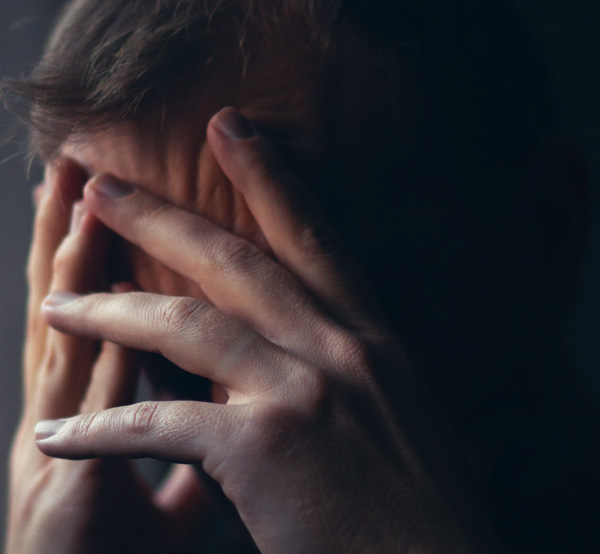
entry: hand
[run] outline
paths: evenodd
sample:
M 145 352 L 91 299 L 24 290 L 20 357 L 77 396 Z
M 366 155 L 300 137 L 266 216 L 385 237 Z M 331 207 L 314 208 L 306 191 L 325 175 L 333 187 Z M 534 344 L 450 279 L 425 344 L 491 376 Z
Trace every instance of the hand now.
M 34 424 L 41 419 L 64 417 L 132 403 L 138 374 L 136 353 L 115 344 L 67 336 L 49 328 L 41 314 L 40 304 L 49 291 L 64 290 L 83 292 L 101 289 L 111 235 L 108 229 L 87 211 L 80 195 L 86 178 L 82 170 L 72 162 L 62 162 L 48 169 L 44 184 L 37 189 L 38 203 L 34 236 L 28 271 L 30 289 L 24 369 L 25 393 L 24 412 L 11 454 L 11 480 L 10 510 L 6 552 L 10 554 L 39 553 L 81 554 L 95 552 L 180 552 L 186 541 L 196 546 L 206 502 L 194 471 L 185 466 L 179 467 L 163 490 L 155 494 L 141 481 L 129 460 L 92 460 L 77 462 L 48 458 L 37 449 L 33 437 Z M 184 533 L 179 523 L 185 514 L 194 521 L 194 529 Z M 124 284 L 114 289 L 121 292 L 132 289 Z
M 150 402 L 39 424 L 38 446 L 46 455 L 69 458 L 149 456 L 170 461 L 201 465 L 233 502 L 262 553 L 328 552 L 496 552 L 485 526 L 476 515 L 448 431 L 415 372 L 410 369 L 397 338 L 388 329 L 374 299 L 340 241 L 313 200 L 265 139 L 232 109 L 225 109 L 211 120 L 207 138 L 225 174 L 241 192 L 264 233 L 275 260 L 255 246 L 196 215 L 183 211 L 140 189 L 103 175 L 86 185 L 85 200 L 89 210 L 109 228 L 200 286 L 211 302 L 145 293 L 99 294 L 80 296 L 51 295 L 44 304 L 46 318 L 55 329 L 93 339 L 113 341 L 129 348 L 159 352 L 185 370 L 206 377 L 226 389 L 227 405 L 185 401 Z

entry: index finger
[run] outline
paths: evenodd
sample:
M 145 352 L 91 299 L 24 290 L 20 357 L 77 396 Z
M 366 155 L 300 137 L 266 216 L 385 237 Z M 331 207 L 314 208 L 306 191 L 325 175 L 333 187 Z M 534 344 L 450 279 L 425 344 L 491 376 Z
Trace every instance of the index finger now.
M 225 108 L 213 117 L 208 127 L 207 136 L 219 164 L 234 186 L 240 190 L 280 264 L 287 268 L 338 321 L 358 330 L 365 328 L 377 312 L 376 303 L 369 287 L 341 238 L 328 221 L 317 202 L 266 138 L 259 133 L 244 117 L 232 108 Z

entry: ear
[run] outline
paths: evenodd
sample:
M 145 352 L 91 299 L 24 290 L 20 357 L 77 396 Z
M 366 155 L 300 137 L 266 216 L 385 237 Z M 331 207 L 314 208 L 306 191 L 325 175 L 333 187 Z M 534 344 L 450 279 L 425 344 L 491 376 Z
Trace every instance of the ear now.
M 524 265 L 533 280 L 533 290 L 540 295 L 540 309 L 548 316 L 548 308 L 552 314 L 565 314 L 574 300 L 584 256 L 588 225 L 590 200 L 590 182 L 584 162 L 574 147 L 565 139 L 558 137 L 544 138 L 528 171 L 525 192 L 520 207 L 520 224 L 525 256 Z

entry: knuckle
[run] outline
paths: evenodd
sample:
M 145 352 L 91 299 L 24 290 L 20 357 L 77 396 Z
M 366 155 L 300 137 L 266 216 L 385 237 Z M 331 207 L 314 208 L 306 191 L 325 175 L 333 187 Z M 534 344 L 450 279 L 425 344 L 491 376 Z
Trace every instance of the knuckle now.
M 161 327 L 166 329 L 168 333 L 179 333 L 187 329 L 193 319 L 198 317 L 203 312 L 208 309 L 208 305 L 200 302 L 192 298 L 186 297 L 179 297 L 169 301 L 164 305 L 160 305 L 158 320 Z
M 124 411 L 122 425 L 126 433 L 133 435 L 144 435 L 151 431 L 154 427 L 158 410 L 161 403 L 154 401 L 149 401 L 133 405 Z
M 369 343 L 360 336 L 350 331 L 342 330 L 329 336 L 327 348 L 329 352 L 329 357 L 337 372 L 341 371 L 343 375 L 349 376 L 354 376 L 367 373 L 372 363 L 373 349 Z
M 78 417 L 72 430 L 71 435 L 76 440 L 84 443 L 93 440 L 101 426 L 101 421 L 105 415 L 100 412 L 96 413 L 90 413 L 84 414 Z
M 227 236 L 216 242 L 212 251 L 212 262 L 214 267 L 219 271 L 236 274 L 245 272 L 254 267 L 261 261 L 262 253 L 260 249 L 254 245 L 242 239 Z
M 309 419 L 328 410 L 331 406 L 337 393 L 343 384 L 342 380 L 324 371 L 319 371 L 312 369 L 308 369 L 303 372 L 299 372 L 300 376 L 296 388 L 302 392 L 299 396 L 302 408 L 299 413 L 304 415 L 304 419 Z
M 98 412 L 83 414 L 78 417 L 70 434 L 74 441 L 84 444 L 91 444 L 107 435 L 114 436 L 120 436 L 124 434 L 128 436 L 135 436 L 146 435 L 154 429 L 156 418 L 160 403 L 155 401 L 149 401 L 130 406 L 122 410 Z

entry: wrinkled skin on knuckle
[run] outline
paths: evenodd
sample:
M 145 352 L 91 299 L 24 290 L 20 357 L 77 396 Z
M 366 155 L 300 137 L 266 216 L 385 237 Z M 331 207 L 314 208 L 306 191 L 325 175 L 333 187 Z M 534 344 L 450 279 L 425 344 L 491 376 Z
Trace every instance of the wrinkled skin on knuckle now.
M 159 307 L 157 318 L 158 328 L 162 330 L 166 330 L 169 334 L 179 334 L 186 331 L 189 326 L 194 324 L 196 319 L 200 317 L 202 313 L 209 309 L 208 306 L 192 298 L 186 297 L 178 297 Z
M 344 380 L 362 376 L 368 375 L 372 361 L 372 352 L 373 348 L 371 344 L 357 333 L 343 328 L 339 327 L 333 330 L 329 329 L 326 336 L 327 361 L 332 372 L 341 376 Z
M 155 426 L 157 414 L 160 404 L 159 402 L 148 401 L 130 406 L 123 413 L 120 425 L 126 434 L 134 436 L 143 436 L 153 431 Z
M 215 270 L 230 274 L 242 274 L 252 270 L 260 261 L 262 254 L 261 250 L 254 245 L 242 239 L 226 236 L 215 242 L 211 251 L 211 263 Z
M 330 362 L 349 385 L 376 387 L 383 374 L 393 374 L 398 379 L 409 379 L 412 373 L 411 366 L 401 343 L 397 338 L 390 334 L 367 335 L 345 329 L 340 332 L 330 334 L 329 351 Z
M 112 441 L 118 441 L 128 436 L 135 437 L 146 435 L 154 429 L 156 413 L 159 407 L 159 402 L 144 402 L 127 407 L 123 411 L 113 412 L 97 412 L 82 415 L 73 423 L 74 427 L 70 430 L 69 439 L 73 444 L 81 445 L 84 452 L 93 452 L 96 446 L 106 446 L 107 436 Z
M 105 414 L 99 413 L 91 413 L 87 414 L 83 414 L 75 421 L 70 433 L 70 437 L 73 443 L 80 443 L 86 445 L 92 444 L 97 437 L 98 431 L 103 425 Z

